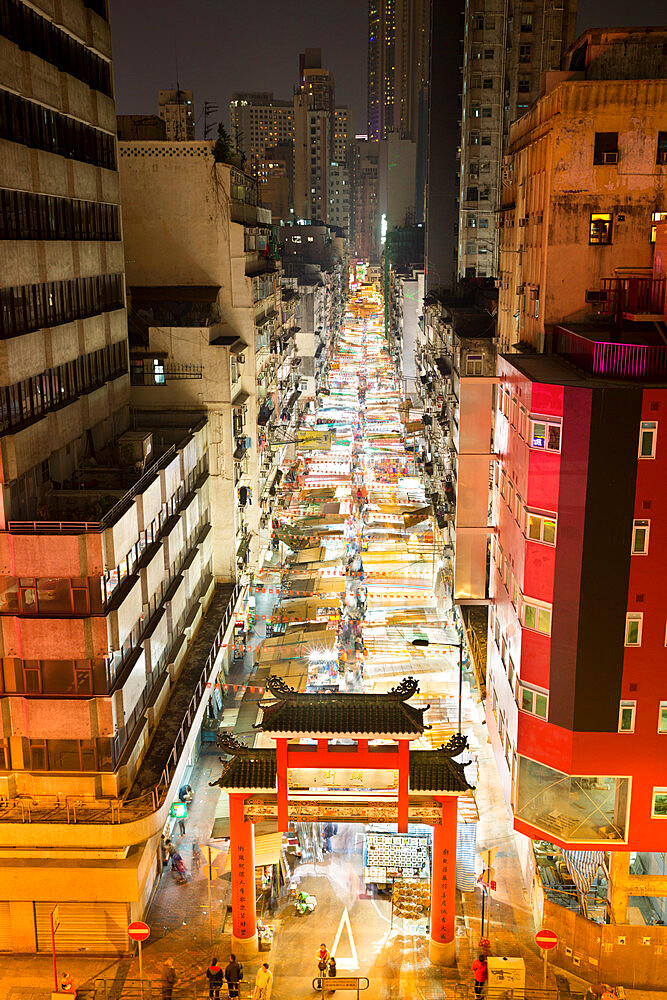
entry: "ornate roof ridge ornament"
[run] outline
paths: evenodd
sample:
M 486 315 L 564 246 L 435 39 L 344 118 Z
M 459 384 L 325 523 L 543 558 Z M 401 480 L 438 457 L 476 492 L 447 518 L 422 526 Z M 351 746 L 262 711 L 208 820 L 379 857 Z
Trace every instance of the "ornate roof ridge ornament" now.
M 419 692 L 419 681 L 413 676 L 405 676 L 399 684 L 387 692 L 388 695 L 401 701 L 405 701 Z
M 446 744 L 442 744 L 437 749 L 452 758 L 457 756 L 469 748 L 468 737 L 460 733 L 456 734 L 452 735 Z
M 266 683 L 269 691 L 278 698 L 282 699 L 297 695 L 298 694 L 297 690 L 289 686 L 284 679 L 275 675 L 270 675 Z
M 235 756 L 248 754 L 253 750 L 248 745 L 240 741 L 231 733 L 226 732 L 218 732 L 216 739 L 217 746 L 226 753 Z

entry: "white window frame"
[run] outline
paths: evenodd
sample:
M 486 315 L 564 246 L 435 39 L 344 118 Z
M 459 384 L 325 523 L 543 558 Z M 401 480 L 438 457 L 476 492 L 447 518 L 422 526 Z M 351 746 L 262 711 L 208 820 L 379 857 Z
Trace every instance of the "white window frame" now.
M 636 709 L 637 701 L 627 700 L 621 700 L 619 705 L 618 726 L 618 733 L 634 733 L 635 729 Z M 622 727 L 623 713 L 629 709 L 631 713 L 630 724 L 629 728 Z
M 521 609 L 520 618 L 522 626 L 538 634 L 551 636 L 553 608 L 550 604 L 526 597 L 522 595 L 521 602 Z M 538 628 L 539 614 L 541 610 L 549 613 L 549 626 L 548 631 Z M 534 609 L 536 613 L 536 626 L 527 625 L 525 619 L 526 606 Z
M 549 713 L 549 692 L 544 689 L 539 689 L 519 682 L 518 687 L 518 703 L 517 708 L 521 711 L 547 721 Z M 545 715 L 535 712 L 535 702 L 537 695 L 546 698 L 546 710 Z M 523 703 L 524 691 L 531 695 L 531 708 L 529 709 L 524 707 Z
M 663 794 L 667 795 L 667 787 L 663 786 L 653 786 L 652 794 L 651 809 L 651 819 L 667 819 L 667 816 L 655 814 L 655 807 L 656 793 L 663 795 Z
M 532 450 L 556 454 L 561 452 L 562 446 L 562 423 L 559 419 L 552 417 L 529 414 L 529 437 L 527 443 Z M 550 448 L 548 444 L 550 428 L 555 428 L 556 426 L 559 430 L 559 444 L 558 448 Z M 544 425 L 545 429 L 544 447 L 534 443 L 536 439 L 534 432 L 535 425 Z
M 643 555 L 648 554 L 650 529 L 650 519 L 634 519 L 633 524 L 632 543 L 631 554 L 638 554 Z M 645 531 L 644 548 L 638 548 L 636 541 L 638 531 Z
M 667 701 L 662 701 L 659 703 L 658 722 L 658 733 L 667 735 Z M 664 711 L 665 713 L 665 723 L 664 728 L 661 727 L 662 721 L 662 717 Z
M 629 612 L 626 614 L 625 635 L 624 646 L 633 648 L 641 646 L 643 623 L 643 612 Z M 628 630 L 631 622 L 638 622 L 638 635 L 637 642 L 628 642 Z
M 525 507 L 524 535 L 527 540 L 552 547 L 555 547 L 557 538 L 557 515 L 550 512 L 539 512 Z M 554 542 L 544 540 L 544 523 L 546 519 L 554 522 Z M 540 523 L 540 538 L 535 538 L 529 534 L 530 518 L 538 519 Z
M 466 376 L 481 376 L 483 373 L 483 355 L 469 354 L 466 358 Z
M 657 430 L 657 422 L 653 421 L 642 421 L 640 424 L 640 430 L 638 446 L 638 458 L 641 460 L 653 460 L 656 456 Z M 645 433 L 652 433 L 652 446 L 650 455 L 642 454 L 642 440 Z

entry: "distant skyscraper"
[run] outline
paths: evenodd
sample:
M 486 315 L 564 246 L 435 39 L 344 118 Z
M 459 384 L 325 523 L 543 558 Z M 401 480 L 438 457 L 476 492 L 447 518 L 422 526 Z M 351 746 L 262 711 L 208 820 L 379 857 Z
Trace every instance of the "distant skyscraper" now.
M 393 127 L 402 137 L 416 141 L 418 134 L 420 93 L 428 82 L 429 37 L 430 21 L 430 0 L 396 0 L 394 55 L 394 96 Z
M 510 123 L 522 116 L 539 96 L 541 75 L 548 70 L 559 69 L 562 55 L 573 41 L 577 10 L 577 0 L 567 0 L 555 6 L 546 0 L 537 0 L 531 9 L 519 11 L 513 16 L 506 14 L 507 8 L 501 0 L 480 0 L 475 6 L 466 8 L 463 66 L 463 92 L 460 183 L 460 209 L 458 244 L 458 275 L 490 276 L 498 274 L 498 232 L 496 222 L 499 205 L 501 162 L 508 140 Z
M 396 24 L 396 7 L 395 0 L 368 0 L 368 140 L 384 138 L 394 127 L 394 85 L 395 63 L 394 47 Z
M 195 125 L 193 92 L 189 90 L 183 90 L 179 88 L 174 90 L 159 90 L 159 117 L 163 119 L 165 123 L 167 141 L 186 141 L 195 139 Z
M 237 141 L 239 149 L 247 156 L 246 169 L 261 178 L 263 161 L 267 158 L 267 151 L 285 143 L 294 144 L 294 109 L 292 101 L 274 99 L 273 92 L 233 92 L 230 103 L 230 116 L 233 138 Z

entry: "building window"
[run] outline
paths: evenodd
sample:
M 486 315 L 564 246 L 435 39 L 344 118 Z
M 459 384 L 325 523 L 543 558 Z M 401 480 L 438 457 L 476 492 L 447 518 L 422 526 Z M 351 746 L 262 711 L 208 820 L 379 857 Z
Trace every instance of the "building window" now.
M 555 546 L 556 538 L 556 515 L 540 514 L 526 511 L 526 537 L 532 540 Z
M 667 787 L 654 787 L 653 789 L 651 817 L 653 818 L 663 818 L 667 819 Z
M 520 77 L 518 81 L 518 94 L 524 94 L 529 93 L 531 88 L 531 83 L 530 78 L 524 77 Z
M 469 134 L 469 145 L 479 145 L 480 141 L 480 133 L 477 131 L 471 131 Z
M 520 685 L 519 688 L 519 708 L 523 711 L 537 716 L 546 720 L 548 713 L 548 693 L 544 691 L 540 691 Z
M 493 78 L 484 78 L 483 81 L 483 89 L 493 89 Z
M 531 417 L 530 424 L 530 434 L 529 443 L 532 448 L 555 452 L 560 452 L 561 446 L 561 425 L 558 423 L 542 420 L 535 419 Z
M 654 459 L 656 454 L 657 423 L 653 422 L 641 422 L 640 427 L 640 432 L 638 458 L 642 459 Z
M 471 117 L 476 118 L 480 117 L 481 110 L 480 105 L 476 104 L 472 104 L 470 110 Z
M 667 131 L 661 131 L 658 133 L 656 163 L 660 165 L 667 165 Z
M 478 187 L 467 187 L 466 192 L 466 201 L 478 201 Z
M 522 13 L 521 18 L 521 33 L 528 33 L 532 32 L 533 28 L 533 17 L 532 13 Z
M 484 30 L 484 16 L 480 14 L 474 15 L 473 20 L 473 30 Z
M 524 598 L 522 601 L 522 613 L 523 625 L 527 628 L 549 636 L 551 629 L 551 610 L 549 606 L 539 605 Z
M 494 58 L 494 49 L 492 48 L 486 48 L 484 51 L 484 58 L 485 60 L 489 60 Z
M 618 732 L 629 733 L 634 733 L 635 724 L 636 701 L 621 701 L 619 709 Z
M 659 706 L 658 729 L 658 733 L 663 734 L 667 734 L 667 701 L 661 701 Z
M 637 646 L 641 645 L 643 618 L 643 613 L 626 613 L 625 642 L 625 646 Z
M 476 216 L 472 215 L 468 215 L 467 220 L 467 228 L 476 228 L 477 222 Z
M 650 231 L 650 242 L 654 244 L 656 242 L 657 228 L 657 223 L 661 221 L 667 221 L 667 212 L 654 212 L 652 215 L 652 223 Z
M 648 548 L 650 525 L 650 520 L 633 520 L 632 550 L 632 554 L 648 554 Z
M 589 227 L 589 245 L 610 245 L 612 242 L 612 225 L 613 217 L 611 213 L 591 213 Z
M 482 117 L 485 118 L 491 118 L 492 116 L 492 107 L 490 106 L 484 106 L 482 109 Z
M 468 354 L 466 361 L 466 375 L 481 376 L 482 372 L 483 360 L 482 355 L 476 355 Z
M 532 48 L 530 44 L 526 45 L 521 45 L 519 51 L 519 63 L 530 63 L 532 56 Z
M 593 164 L 596 165 L 613 164 L 618 162 L 618 132 L 595 132 Z

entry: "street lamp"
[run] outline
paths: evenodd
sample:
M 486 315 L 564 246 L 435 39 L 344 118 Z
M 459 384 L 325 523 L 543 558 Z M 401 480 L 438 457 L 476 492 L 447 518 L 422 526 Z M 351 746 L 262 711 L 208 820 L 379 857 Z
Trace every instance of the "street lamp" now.
M 462 735 L 462 692 L 463 670 L 463 646 L 462 642 L 456 643 L 431 643 L 428 638 L 416 638 L 410 641 L 414 647 L 423 648 L 433 645 L 448 648 L 458 648 L 459 652 L 459 674 L 458 697 L 458 734 Z

